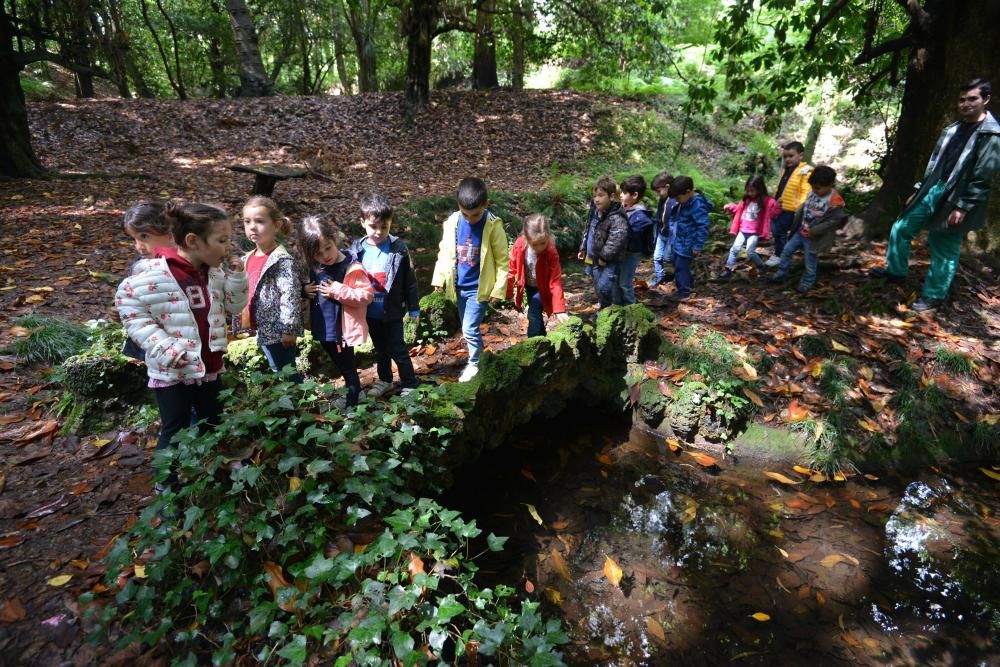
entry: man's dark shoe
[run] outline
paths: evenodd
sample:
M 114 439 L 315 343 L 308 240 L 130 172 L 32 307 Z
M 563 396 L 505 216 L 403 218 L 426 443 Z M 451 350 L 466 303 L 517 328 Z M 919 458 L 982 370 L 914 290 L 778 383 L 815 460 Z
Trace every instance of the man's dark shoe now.
M 911 310 L 918 313 L 931 312 L 935 310 L 944 304 L 944 299 L 938 299 L 921 297 L 914 302 L 911 306 Z
M 905 283 L 906 277 L 890 273 L 885 267 L 874 267 L 868 271 L 868 277 L 875 279 L 883 279 L 891 282 L 900 284 Z

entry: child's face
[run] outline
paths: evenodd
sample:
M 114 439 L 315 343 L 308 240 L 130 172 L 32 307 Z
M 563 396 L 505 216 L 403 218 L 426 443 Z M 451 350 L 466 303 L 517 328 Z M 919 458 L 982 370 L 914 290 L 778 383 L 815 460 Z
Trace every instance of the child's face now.
M 628 207 L 635 205 L 640 199 L 638 193 L 631 193 L 626 191 L 622 191 L 620 195 L 620 200 L 623 206 Z
M 527 238 L 527 243 L 537 255 L 544 252 L 548 246 L 549 242 L 549 237 L 544 235 L 536 238 Z
M 377 245 L 383 241 L 388 237 L 391 224 L 391 219 L 387 221 L 380 220 L 372 216 L 366 218 L 362 218 L 362 225 L 369 241 L 373 244 Z
M 745 197 L 752 200 L 757 199 L 759 195 L 754 187 L 749 186 L 745 188 Z
M 230 253 L 231 226 L 228 220 L 216 220 L 212 224 L 207 233 L 204 237 L 190 232 L 185 239 L 184 253 L 197 268 L 203 265 L 214 267 L 219 267 Z
M 464 219 L 471 224 L 477 224 L 482 218 L 489 205 L 489 201 L 488 200 L 479 206 L 472 208 L 465 208 L 459 205 L 459 210 Z
M 269 249 L 275 245 L 276 241 L 277 227 L 268 210 L 262 206 L 246 206 L 243 210 L 243 224 L 245 236 L 259 248 Z
M 593 200 L 597 209 L 603 212 L 609 208 L 611 203 L 611 195 L 603 190 L 596 187 L 593 191 Z
M 784 163 L 787 168 L 793 168 L 799 165 L 802 160 L 803 154 L 793 149 L 789 149 L 782 152 Z
M 655 188 L 657 193 L 660 198 L 665 199 L 669 198 L 669 192 L 670 184 L 668 184 Z
M 316 258 L 319 263 L 323 265 L 332 265 L 337 263 L 341 258 L 341 253 L 334 239 L 323 238 L 319 245 Z
M 174 236 L 171 233 L 159 234 L 138 231 L 130 228 L 125 231 L 134 241 L 134 246 L 136 250 L 142 257 L 147 258 L 153 256 L 153 250 L 158 247 L 166 247 L 171 248 L 175 246 Z
M 680 194 L 675 196 L 675 200 L 680 203 L 683 204 L 690 200 L 694 195 L 694 190 L 692 189 Z
M 812 191 L 815 194 L 819 197 L 825 197 L 831 193 L 835 187 L 832 183 L 828 185 L 811 185 Z

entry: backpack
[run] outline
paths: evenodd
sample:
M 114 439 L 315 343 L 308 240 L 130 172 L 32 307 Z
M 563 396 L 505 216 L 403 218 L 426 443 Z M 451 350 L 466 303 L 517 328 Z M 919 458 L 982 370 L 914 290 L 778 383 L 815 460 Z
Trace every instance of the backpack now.
M 641 249 L 644 256 L 648 258 L 654 255 L 656 243 L 656 230 L 657 224 L 655 223 L 642 230 L 641 245 Z

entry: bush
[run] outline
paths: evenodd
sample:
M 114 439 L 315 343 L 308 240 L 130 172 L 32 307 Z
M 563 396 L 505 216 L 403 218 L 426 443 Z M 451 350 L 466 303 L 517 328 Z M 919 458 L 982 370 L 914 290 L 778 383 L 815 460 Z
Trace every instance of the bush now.
M 108 556 L 107 596 L 84 596 L 97 625 L 92 640 L 113 631 L 121 647 L 136 642 L 167 652 L 175 664 L 229 663 L 250 654 L 263 663 L 279 657 L 286 664 L 424 664 L 430 651 L 440 661 L 455 662 L 477 650 L 503 664 L 561 665 L 556 647 L 568 640 L 556 621 L 543 621 L 536 602 L 517 602 L 511 587 L 479 588 L 468 541 L 481 533 L 474 523 L 428 499 L 416 499 L 407 492 L 408 483 L 427 472 L 424 461 L 438 459 L 449 444 L 449 432 L 434 423 L 445 392 L 424 387 L 410 398 L 359 406 L 346 416 L 331 410 L 317 384 L 276 382 L 272 374 L 258 374 L 253 380 L 260 390 L 251 398 L 223 392 L 228 408 L 219 426 L 201 435 L 193 428 L 182 433 L 174 449 L 157 454 L 160 480 L 171 465 L 182 481 L 178 489 L 160 495 Z M 488 536 L 489 549 L 500 550 L 505 538 Z

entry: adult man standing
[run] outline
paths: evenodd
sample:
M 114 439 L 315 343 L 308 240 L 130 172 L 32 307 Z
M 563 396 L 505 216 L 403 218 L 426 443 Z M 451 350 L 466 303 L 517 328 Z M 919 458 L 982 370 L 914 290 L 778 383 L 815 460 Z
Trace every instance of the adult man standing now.
M 958 101 L 960 120 L 943 129 L 926 167 L 923 180 L 917 184 L 890 233 L 885 268 L 874 268 L 868 273 L 872 277 L 902 282 L 907 275 L 911 242 L 920 230 L 927 228 L 931 263 L 922 288 L 921 297 L 911 305 L 915 312 L 933 311 L 944 303 L 958 265 L 962 240 L 968 231 L 982 228 L 987 222 L 988 199 L 995 175 L 1000 167 L 1000 125 L 992 114 L 985 110 L 991 99 L 991 82 L 976 78 L 961 86 Z

